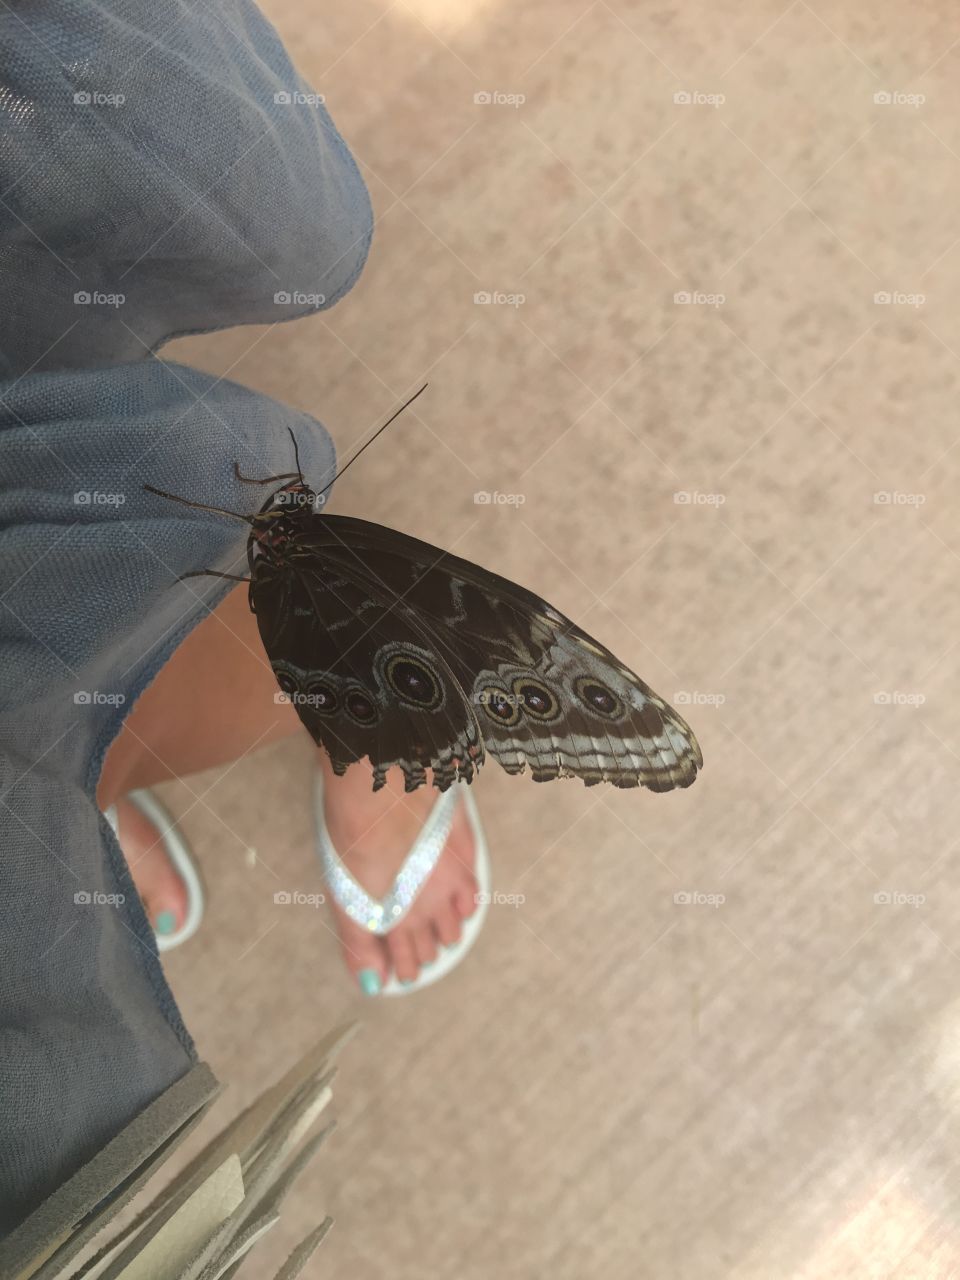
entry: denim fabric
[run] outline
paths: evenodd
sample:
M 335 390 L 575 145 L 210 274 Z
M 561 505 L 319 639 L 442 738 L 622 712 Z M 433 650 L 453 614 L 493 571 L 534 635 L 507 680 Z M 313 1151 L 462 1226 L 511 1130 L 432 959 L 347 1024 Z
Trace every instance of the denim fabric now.
M 290 470 L 293 428 L 305 473 L 319 488 L 333 474 L 333 443 L 317 421 L 232 383 L 159 359 L 152 353 L 175 333 L 286 319 L 332 305 L 356 280 L 369 248 L 373 218 L 362 178 L 323 106 L 294 70 L 276 33 L 247 0 L 63 1 L 0 9 L 0 779 L 0 1232 L 5 1233 L 196 1061 L 195 1050 L 163 977 L 150 929 L 113 834 L 94 801 L 103 754 L 133 704 L 183 638 L 229 587 L 210 579 L 176 580 L 192 568 L 242 566 L 246 529 L 241 523 L 170 504 L 143 491 L 144 482 L 212 504 L 251 513 L 264 496 L 234 480 L 234 461 L 249 475 Z

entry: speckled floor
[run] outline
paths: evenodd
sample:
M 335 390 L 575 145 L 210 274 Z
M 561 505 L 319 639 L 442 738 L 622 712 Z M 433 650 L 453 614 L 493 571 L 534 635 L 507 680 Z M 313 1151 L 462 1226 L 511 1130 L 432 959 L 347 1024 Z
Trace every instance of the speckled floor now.
M 308 1275 L 367 1278 L 753 1280 L 960 1276 L 960 728 L 954 713 L 960 665 L 960 537 L 956 515 L 960 430 L 960 29 L 946 5 L 589 3 L 270 1 L 265 7 L 361 162 L 379 216 L 373 251 L 359 286 L 334 311 L 292 324 L 180 341 L 164 353 L 229 375 L 317 414 L 345 452 L 426 376 L 430 391 L 338 486 L 332 510 L 361 514 L 454 549 L 533 587 L 596 634 L 689 716 L 707 765 L 694 789 L 667 797 L 511 779 L 491 764 L 478 783 L 499 889 L 526 901 L 494 908 L 475 954 L 449 981 L 411 1000 L 363 1003 L 347 982 L 326 918 L 307 908 L 276 918 L 275 887 L 320 888 L 311 853 L 306 739 L 165 790 L 197 848 L 213 898 L 203 933 L 168 961 L 169 976 L 203 1054 L 233 1090 L 218 1106 L 222 1119 L 344 1013 L 362 1013 L 366 1029 L 346 1054 L 337 1093 L 341 1127 L 263 1253 L 274 1259 L 326 1209 L 339 1220 Z M 474 504 L 477 490 L 522 495 L 523 503 Z

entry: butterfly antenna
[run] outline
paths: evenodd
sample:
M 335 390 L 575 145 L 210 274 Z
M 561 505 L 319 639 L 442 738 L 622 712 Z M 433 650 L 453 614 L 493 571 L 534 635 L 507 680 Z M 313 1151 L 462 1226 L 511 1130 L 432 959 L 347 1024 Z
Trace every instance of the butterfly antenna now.
M 296 473 L 301 484 L 305 485 L 305 482 L 301 467 L 299 458 L 298 445 L 294 434 L 292 428 L 287 427 L 293 444 L 296 466 Z
M 417 391 L 393 413 L 390 417 L 375 433 L 348 461 L 325 487 L 319 491 L 319 495 L 326 493 L 332 486 L 357 459 L 408 406 L 427 388 L 428 384 L 426 383 Z
M 145 482 L 143 489 L 148 492 L 196 509 L 227 516 L 249 524 L 253 523 L 251 518 L 239 513 L 193 501 L 157 488 Z

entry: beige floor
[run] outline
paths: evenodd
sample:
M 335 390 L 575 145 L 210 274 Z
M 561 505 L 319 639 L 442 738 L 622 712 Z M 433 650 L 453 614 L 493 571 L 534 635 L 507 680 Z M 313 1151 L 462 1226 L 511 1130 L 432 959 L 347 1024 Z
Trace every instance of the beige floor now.
M 946 5 L 574 2 L 272 0 L 265 6 L 362 164 L 380 220 L 366 274 L 344 303 L 318 319 L 176 343 L 166 351 L 290 401 L 325 420 L 345 452 L 428 374 L 430 391 L 338 488 L 334 505 L 453 548 L 533 587 L 598 635 L 666 696 L 688 703 L 707 767 L 692 791 L 666 796 L 535 785 L 488 767 L 478 784 L 501 892 L 525 894 L 522 907 L 496 907 L 474 956 L 440 988 L 408 1001 L 362 1003 L 347 984 L 325 916 L 273 907 L 277 887 L 320 889 L 310 850 L 306 739 L 169 789 L 215 892 L 204 933 L 169 961 L 169 975 L 203 1054 L 233 1087 L 223 1117 L 343 1013 L 362 1013 L 366 1030 L 346 1056 L 338 1094 L 341 1125 L 314 1180 L 297 1191 L 271 1257 L 327 1208 L 339 1223 L 308 1275 L 367 1278 L 753 1280 L 960 1276 L 960 729 L 953 711 L 960 668 L 960 537 L 954 512 L 960 460 L 960 29 Z M 522 493 L 523 506 L 474 505 L 476 490 Z M 525 295 L 522 305 L 473 303 L 482 290 Z M 474 104 L 475 93 L 525 95 L 522 105 Z M 720 305 L 674 303 L 678 291 L 725 296 Z M 874 103 L 875 93 L 924 95 L 925 102 Z M 926 299 L 874 303 L 878 291 Z

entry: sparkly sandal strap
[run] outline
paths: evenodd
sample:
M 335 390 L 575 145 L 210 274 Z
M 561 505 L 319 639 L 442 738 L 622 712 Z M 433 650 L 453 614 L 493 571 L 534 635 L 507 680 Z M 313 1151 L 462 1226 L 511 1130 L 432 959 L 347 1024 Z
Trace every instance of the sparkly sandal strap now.
M 450 832 L 458 795 L 457 784 L 440 794 L 404 861 L 389 892 L 381 899 L 375 899 L 360 886 L 341 860 L 331 840 L 325 821 L 323 781 L 318 770 L 316 777 L 315 797 L 318 844 L 327 883 L 333 896 L 347 915 L 364 928 L 378 935 L 385 935 L 404 918 L 441 856 Z

